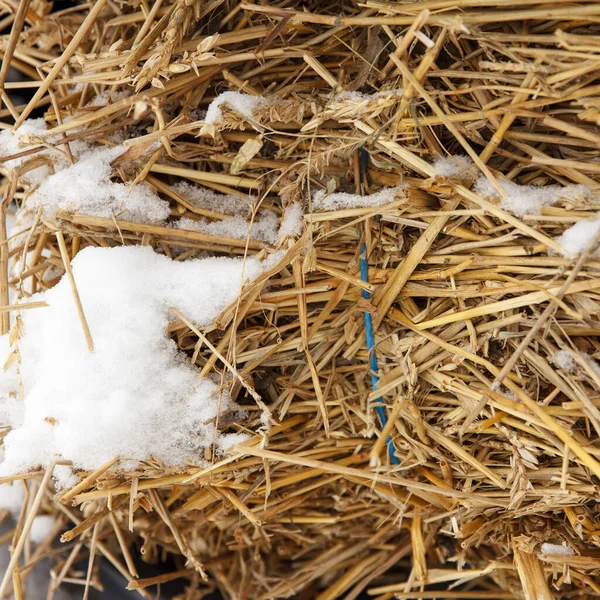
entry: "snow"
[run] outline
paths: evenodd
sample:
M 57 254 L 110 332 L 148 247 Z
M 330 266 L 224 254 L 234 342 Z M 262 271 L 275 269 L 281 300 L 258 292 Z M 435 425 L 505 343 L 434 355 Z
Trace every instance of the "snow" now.
M 56 523 L 56 519 L 49 515 L 39 515 L 34 518 L 29 534 L 29 538 L 33 544 L 39 544 L 45 541 L 50 535 Z
M 19 386 L 19 378 L 17 373 L 12 369 L 2 372 L 5 361 L 9 358 L 11 351 L 8 339 L 8 335 L 0 336 L 0 427 L 6 423 L 15 423 L 20 424 L 19 420 L 22 418 L 22 401 L 19 396 L 18 392 Z
M 68 282 L 65 277 L 52 289 L 32 297 L 31 301 L 43 300 L 50 306 L 23 312 L 23 333 L 18 342 L 20 361 L 18 365 L 23 385 L 22 415 L 16 422 L 2 423 L 14 427 L 4 438 L 5 459 L 0 465 L 0 477 L 41 465 L 46 467 L 56 459 L 72 461 L 74 469 L 92 470 L 117 457 L 127 460 L 142 461 L 155 457 L 167 466 L 185 466 L 187 462 L 202 463 L 203 449 L 211 444 L 216 433 L 213 419 L 222 411 L 232 407 L 227 391 L 219 392 L 220 380 L 200 376 L 166 333 L 173 306 L 199 327 L 206 326 L 225 308 L 237 299 L 243 280 L 256 278 L 267 265 L 255 259 L 210 258 L 177 262 L 156 253 L 149 247 L 131 246 L 111 248 L 85 248 L 72 260 L 73 271 L 94 344 L 94 352 L 88 350 Z M 9 389 L 15 367 L 15 362 L 8 372 L 0 374 L 4 387 Z M 57 474 L 63 485 L 71 472 Z M 217 432 L 217 444 L 226 444 Z
M 197 185 L 193 185 L 186 182 L 179 182 L 172 186 L 173 191 L 187 199 L 190 203 L 196 207 L 227 215 L 236 216 L 248 216 L 254 198 L 249 196 L 243 197 L 232 195 L 223 195 Z
M 63 465 L 58 465 L 54 467 L 53 476 L 56 492 L 73 487 L 80 481 L 80 477 L 75 474 L 71 466 Z
M 577 368 L 578 364 L 574 357 L 575 355 L 574 351 L 568 350 L 559 350 L 553 357 L 553 363 L 558 367 L 566 370 L 572 374 Z M 587 353 L 583 352 L 579 352 L 579 355 L 583 358 L 596 374 L 600 376 L 600 364 L 591 356 Z
M 181 218 L 177 223 L 177 227 L 181 229 L 195 230 L 208 235 L 246 240 L 250 229 L 250 239 L 268 244 L 274 244 L 278 238 L 278 219 L 274 212 L 265 210 L 257 214 L 252 224 L 249 220 L 239 216 L 230 217 L 219 221 L 209 221 L 205 219 L 194 220 L 187 218 Z
M 19 153 L 27 149 L 27 147 L 39 145 L 40 140 L 36 141 L 34 137 L 41 137 L 45 135 L 47 131 L 47 126 L 43 118 L 26 120 L 16 131 L 9 129 L 0 131 L 0 158 Z M 47 165 L 43 165 L 22 175 L 23 181 L 31 185 L 35 185 L 40 183 L 51 173 L 50 169 Z M 10 170 L 15 169 L 31 159 L 35 155 L 29 155 L 0 163 L 5 169 Z
M 581 220 L 563 232 L 563 234 L 556 240 L 562 248 L 562 253 L 565 257 L 572 258 L 584 251 L 588 249 L 594 238 L 600 229 L 600 217 L 598 215 L 589 219 Z M 600 255 L 600 248 L 596 248 L 594 254 L 596 256 Z
M 205 118 L 205 122 L 209 124 L 215 124 L 221 122 L 223 117 L 221 106 L 225 104 L 234 110 L 239 114 L 246 117 L 252 117 L 254 111 L 260 103 L 264 101 L 263 97 L 250 95 L 238 92 L 228 91 L 217 96 L 209 105 Z
M 576 367 L 576 363 L 573 357 L 573 353 L 569 350 L 561 350 L 555 353 L 553 358 L 553 362 L 558 368 L 566 370 L 570 372 L 574 371 Z
M 561 545 L 549 543 L 542 543 L 541 549 L 541 553 L 548 554 L 561 555 L 566 556 L 575 555 L 575 551 L 570 547 L 565 545 Z
M 462 155 L 456 155 L 454 156 L 446 156 L 437 158 L 433 163 L 436 176 L 445 177 L 450 177 L 463 175 L 474 165 L 469 157 Z
M 293 237 L 301 235 L 303 228 L 303 211 L 302 206 L 298 201 L 287 206 L 285 210 L 282 218 L 278 235 L 279 239 L 283 239 L 287 237 Z
M 136 185 L 131 189 L 128 184 L 112 182 L 110 178 L 112 170 L 110 163 L 127 150 L 124 146 L 87 148 L 77 162 L 47 177 L 28 199 L 25 206 L 34 213 L 41 204 L 45 217 L 54 217 L 59 211 L 63 211 L 107 218 L 115 217 L 121 220 L 145 223 L 158 223 L 165 220 L 170 214 L 169 203 L 159 198 L 149 185 L 143 183 Z
M 118 91 L 107 89 L 97 95 L 89 102 L 85 106 L 85 108 L 98 107 L 102 107 L 111 104 L 115 103 L 129 96 L 131 92 L 128 90 Z
M 250 231 L 249 239 L 271 245 L 287 237 L 300 235 L 303 225 L 302 218 L 303 214 L 301 205 L 297 203 L 292 204 L 285 210 L 280 223 L 276 214 L 270 210 L 262 210 L 257 213 L 253 221 L 240 215 L 236 203 L 232 203 L 226 207 L 228 213 L 237 212 L 239 214 L 220 220 L 212 221 L 202 218 L 197 220 L 184 217 L 176 221 L 176 228 L 198 231 L 209 235 L 246 240 Z M 245 213 L 248 209 L 250 198 L 245 203 Z M 240 200 L 239 198 L 231 197 Z
M 0 485 L 0 509 L 8 510 L 14 517 L 18 517 L 25 497 L 23 485 L 18 480 L 11 485 L 7 483 Z
M 402 97 L 403 93 L 403 88 L 396 88 L 398 89 L 380 91 L 371 94 L 355 91 L 345 91 L 336 95 L 334 99 L 335 102 L 348 101 L 358 102 L 375 100 L 380 98 L 397 97 Z
M 560 200 L 589 195 L 589 189 L 582 185 L 572 185 L 564 186 L 554 185 L 544 186 L 520 185 L 510 181 L 497 180 L 506 193 L 506 197 L 502 197 L 498 191 L 486 177 L 482 176 L 476 181 L 475 190 L 485 198 L 499 199 L 501 208 L 518 216 L 541 213 L 542 206 L 551 205 Z
M 404 190 L 404 186 L 397 186 L 399 187 L 385 188 L 373 194 L 363 196 L 347 193 L 336 193 L 328 194 L 323 190 L 319 190 L 313 194 L 313 210 L 320 211 L 331 211 L 355 208 L 359 208 L 376 207 L 388 204 L 395 201 L 399 193 Z
M 76 161 L 72 166 L 59 145 L 55 150 L 45 149 L 36 153 L 35 158 L 45 157 L 48 162 L 20 176 L 22 181 L 30 186 L 38 186 L 26 200 L 18 218 L 23 219 L 23 214 L 35 214 L 41 205 L 44 210 L 44 217 L 53 219 L 58 211 L 75 212 L 88 215 L 109 218 L 116 217 L 121 219 L 144 223 L 158 223 L 165 220 L 170 214 L 169 203 L 163 200 L 146 184 L 142 183 L 130 189 L 128 184 L 111 181 L 111 162 L 125 152 L 127 148 L 121 144 L 114 147 L 92 146 L 79 140 L 68 144 Z M 28 145 L 38 145 L 43 141 L 53 143 L 47 136 L 47 128 L 43 119 L 26 120 L 16 132 L 4 129 L 0 134 L 0 157 L 7 156 L 20 152 Z M 34 157 L 26 156 L 2 163 L 5 169 L 15 169 Z

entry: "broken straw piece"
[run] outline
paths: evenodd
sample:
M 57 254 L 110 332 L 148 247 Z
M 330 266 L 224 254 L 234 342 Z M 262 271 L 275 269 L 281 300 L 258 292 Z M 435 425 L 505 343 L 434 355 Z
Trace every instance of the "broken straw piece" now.
M 263 100 L 261 96 L 255 96 L 238 92 L 228 91 L 220 94 L 209 104 L 205 118 L 205 122 L 209 124 L 215 124 L 222 121 L 223 115 L 221 107 L 224 103 L 228 105 L 239 114 L 246 117 L 252 117 L 253 113 L 256 108 Z
M 590 191 L 585 185 L 572 185 L 564 186 L 554 185 L 544 186 L 520 185 L 510 181 L 497 180 L 506 193 L 506 197 L 502 197 L 500 193 L 485 176 L 480 176 L 475 185 L 475 190 L 485 198 L 500 199 L 499 204 L 501 208 L 517 216 L 522 216 L 528 214 L 540 214 L 542 206 L 551 205 L 560 200 L 589 195 Z
M 155 253 L 150 247 L 128 246 L 111 248 L 84 248 L 72 261 L 74 275 L 95 344 L 95 352 L 89 353 L 76 314 L 68 282 L 65 277 L 52 289 L 33 297 L 31 301 L 44 300 L 49 306 L 23 312 L 23 336 L 19 339 L 20 369 L 24 391 L 20 424 L 1 423 L 14 428 L 4 438 L 5 459 L 0 465 L 0 476 L 11 475 L 39 465 L 46 467 L 58 459 L 72 461 L 74 468 L 92 470 L 117 457 L 138 462 L 154 457 L 167 466 L 184 466 L 189 462 L 202 465 L 204 449 L 216 440 L 221 449 L 229 445 L 228 436 L 216 432 L 214 420 L 220 412 L 233 406 L 226 391 L 220 391 L 220 382 L 208 377 L 199 377 L 197 370 L 166 334 L 173 306 L 200 328 L 205 326 L 238 297 L 243 281 L 256 278 L 267 265 L 252 257 L 242 259 L 214 258 L 179 262 Z M 13 375 L 0 372 L 0 380 Z
M 563 232 L 561 236 L 556 239 L 562 249 L 562 253 L 565 257 L 572 258 L 584 251 L 588 249 L 594 238 L 600 229 L 600 215 L 587 219 L 579 221 Z M 594 256 L 600 256 L 600 247 L 592 251 Z
M 404 186 L 396 186 L 398 187 L 386 188 L 372 194 L 363 196 L 355 194 L 345 193 L 334 193 L 327 195 L 324 190 L 319 190 L 313 194 L 313 210 L 318 211 L 329 211 L 358 208 L 378 207 L 395 201 L 399 193 L 404 190 Z

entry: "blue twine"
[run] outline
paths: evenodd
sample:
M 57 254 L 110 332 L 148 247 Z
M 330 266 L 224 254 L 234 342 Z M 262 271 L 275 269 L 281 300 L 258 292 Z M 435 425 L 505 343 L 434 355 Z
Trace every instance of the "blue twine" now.
M 364 311 L 364 318 L 367 344 L 370 360 L 370 365 L 372 388 L 375 392 L 378 388 L 378 364 L 376 355 L 372 316 L 368 311 Z M 359 174 L 361 186 L 366 183 L 366 176 L 368 168 L 368 152 L 362 147 L 359 158 Z M 368 260 L 366 243 L 363 242 L 360 254 L 360 265 L 361 279 L 368 284 Z M 382 398 L 378 397 L 376 400 L 376 407 L 383 429 L 387 422 L 387 417 L 384 410 Z M 391 462 L 395 465 L 399 465 L 400 461 L 395 454 L 391 436 L 387 436 L 387 447 Z M 368 300 L 371 296 L 364 288 L 361 292 L 364 299 Z
M 366 333 L 366 338 L 370 359 L 370 365 L 372 389 L 377 391 L 379 382 L 378 371 L 378 365 L 375 347 L 374 335 L 371 312 L 365 311 L 364 318 Z M 368 271 L 367 250 L 366 243 L 363 243 L 361 248 L 360 257 L 360 263 L 361 279 L 368 283 Z M 383 428 L 388 420 L 384 410 L 382 398 L 378 397 L 376 400 L 376 408 Z M 401 464 L 398 458 L 395 454 L 392 439 L 388 435 L 387 442 L 388 451 L 392 464 L 397 465 Z M 364 288 L 361 292 L 363 298 L 368 300 L 371 296 Z

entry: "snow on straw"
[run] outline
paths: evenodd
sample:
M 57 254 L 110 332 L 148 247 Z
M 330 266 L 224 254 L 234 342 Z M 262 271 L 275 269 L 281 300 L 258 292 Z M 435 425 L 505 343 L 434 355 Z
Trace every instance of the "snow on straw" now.
M 73 468 L 67 465 L 56 465 L 53 472 L 53 478 L 56 491 L 60 491 L 64 489 L 73 487 L 81 480 L 74 471 Z
M 128 184 L 111 181 L 111 162 L 125 152 L 126 148 L 121 145 L 113 147 L 95 146 L 79 141 L 68 144 L 76 161 L 71 165 L 59 145 L 55 150 L 45 149 L 38 152 L 33 156 L 47 158 L 48 163 L 31 170 L 23 176 L 23 181 L 32 186 L 39 186 L 26 200 L 20 213 L 35 213 L 39 206 L 43 206 L 45 218 L 53 218 L 59 210 L 108 218 L 114 216 L 120 219 L 144 223 L 158 223 L 165 220 L 170 214 L 168 202 L 160 199 L 148 184 L 137 185 L 130 189 Z M 47 143 L 52 141 L 47 136 L 47 128 L 43 119 L 26 120 L 16 132 L 5 130 L 0 133 L 0 158 L 21 152 L 28 145 L 35 145 L 45 139 Z M 5 169 L 15 169 L 33 157 L 26 156 L 3 162 Z
M 383 98 L 400 98 L 403 94 L 403 89 L 401 88 L 390 90 L 385 90 L 373 93 L 372 94 L 355 91 L 345 91 L 341 92 L 334 97 L 334 102 L 341 102 L 345 101 L 360 102 L 377 100 Z
M 563 234 L 556 240 L 562 248 L 562 253 L 565 257 L 572 258 L 584 251 L 588 249 L 594 238 L 600 229 L 600 216 L 596 216 L 589 219 L 581 220 L 563 232 Z M 600 249 L 596 248 L 594 254 L 596 256 L 600 254 Z
M 52 289 L 33 297 L 32 301 L 43 300 L 50 306 L 23 312 L 23 334 L 18 343 L 23 390 L 22 415 L 13 423 L 2 423 L 14 427 L 4 438 L 5 458 L 0 467 L 0 475 L 13 474 L 38 465 L 46 466 L 58 458 L 72 461 L 75 468 L 94 469 L 116 457 L 140 461 L 155 457 L 168 466 L 185 465 L 187 461 L 201 462 L 204 448 L 211 444 L 215 434 L 214 417 L 232 405 L 227 393 L 209 377 L 200 378 L 197 371 L 166 333 L 173 306 L 198 326 L 205 326 L 238 296 L 242 280 L 256 278 L 265 265 L 252 257 L 243 259 L 215 258 L 177 262 L 156 253 L 149 247 L 132 246 L 112 248 L 85 248 L 72 260 L 74 275 L 94 341 L 95 351 L 89 352 L 80 326 L 68 281 L 64 278 Z M 228 446 L 227 436 L 217 434 L 219 447 Z M 10 370 L 0 376 L 0 381 L 13 377 Z
M 472 168 L 473 164 L 469 157 L 462 155 L 457 155 L 453 156 L 437 157 L 433 163 L 435 175 L 442 177 L 451 177 L 465 174 Z
M 287 237 L 298 236 L 303 232 L 303 211 L 302 206 L 299 202 L 295 202 L 286 207 L 281 222 L 278 234 L 279 240 Z
M 378 207 L 395 201 L 399 193 L 404 190 L 404 186 L 397 186 L 399 187 L 385 188 L 373 194 L 363 196 L 344 192 L 328 194 L 323 190 L 319 190 L 313 194 L 313 210 L 318 211 L 330 211 L 357 208 Z
M 40 140 L 35 140 L 44 136 L 47 131 L 47 126 L 43 118 L 26 120 L 16 131 L 9 129 L 0 131 L 0 158 L 14 155 L 23 152 L 28 147 L 38 145 Z M 42 165 L 22 175 L 22 180 L 29 185 L 39 185 L 51 172 L 49 165 Z M 28 155 L 3 162 L 0 165 L 9 170 L 15 169 L 39 154 L 34 155 Z
M 552 361 L 557 368 L 560 368 L 572 373 L 576 370 L 578 365 L 575 352 L 570 350 L 558 350 L 552 358 Z M 590 366 L 593 371 L 600 376 L 600 364 L 591 356 L 587 353 L 579 351 L 578 354 Z
M 575 555 L 575 551 L 570 547 L 565 545 L 561 545 L 549 543 L 543 543 L 541 547 L 541 552 L 545 554 L 552 554 L 557 555 L 568 556 Z
M 99 147 L 89 148 L 83 152 L 76 163 L 47 177 L 28 199 L 26 204 L 27 210 L 36 211 L 41 204 L 45 217 L 53 217 L 60 211 L 64 211 L 108 218 L 114 217 L 121 220 L 145 223 L 157 223 L 165 220 L 170 214 L 169 203 L 161 200 L 148 184 L 141 184 L 131 187 L 127 184 L 110 181 L 112 169 L 110 163 L 127 150 L 123 145 L 114 147 Z
M 252 202 L 255 198 L 248 196 L 227 195 L 218 193 L 206 188 L 181 181 L 172 186 L 173 191 L 182 196 L 194 206 L 200 208 L 227 215 L 236 216 L 248 216 Z
M 589 189 L 582 185 L 570 185 L 564 186 L 554 185 L 544 186 L 520 185 L 510 181 L 498 180 L 507 195 L 503 198 L 499 192 L 486 177 L 482 176 L 476 181 L 475 190 L 485 198 L 498 199 L 501 208 L 518 216 L 529 214 L 540 214 L 542 206 L 551 205 L 560 200 L 589 195 Z
M 568 350 L 559 350 L 553 356 L 552 360 L 556 367 L 571 372 L 575 370 L 577 364 L 573 357 L 572 351 Z
M 254 111 L 259 105 L 263 101 L 263 97 L 250 95 L 238 92 L 228 91 L 220 94 L 209 104 L 205 118 L 205 122 L 209 124 L 215 124 L 221 122 L 223 117 L 221 105 L 225 104 L 232 108 L 239 114 L 246 117 L 252 117 Z
M 278 228 L 279 222 L 277 216 L 271 211 L 265 210 L 256 215 L 252 222 L 248 219 L 238 216 L 231 217 L 218 221 L 209 221 L 205 219 L 194 220 L 187 218 L 181 218 L 177 223 L 177 228 L 198 231 L 209 235 L 239 239 L 247 239 L 250 230 L 250 239 L 268 244 L 274 244 L 278 238 Z

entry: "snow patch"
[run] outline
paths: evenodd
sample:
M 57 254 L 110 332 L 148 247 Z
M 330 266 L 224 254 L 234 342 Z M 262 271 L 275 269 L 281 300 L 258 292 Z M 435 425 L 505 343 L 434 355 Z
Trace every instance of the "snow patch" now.
M 556 239 L 562 248 L 562 253 L 565 257 L 572 258 L 584 251 L 588 249 L 594 238 L 600 229 L 600 216 L 596 216 L 589 219 L 579 221 L 563 232 L 561 236 Z M 600 255 L 600 248 L 597 248 L 593 255 L 597 256 Z
M 75 473 L 71 467 L 67 465 L 58 465 L 54 467 L 53 476 L 55 488 L 56 492 L 74 487 L 81 479 Z
M 247 239 L 248 234 L 251 240 L 262 242 L 268 244 L 274 244 L 278 238 L 278 228 L 279 224 L 277 216 L 271 211 L 266 210 L 259 213 L 252 222 L 248 219 L 238 216 L 231 217 L 218 221 L 209 221 L 203 218 L 198 220 L 194 220 L 187 218 L 182 218 L 176 223 L 177 228 L 197 231 L 208 235 L 238 239 Z
M 228 91 L 217 96 L 210 104 L 207 110 L 205 118 L 205 122 L 209 124 L 215 124 L 221 122 L 223 118 L 221 105 L 226 104 L 233 109 L 239 114 L 245 117 L 252 117 L 254 110 L 264 101 L 263 97 L 250 95 L 238 92 Z
M 559 368 L 564 369 L 570 372 L 574 371 L 577 365 L 573 357 L 573 353 L 569 350 L 560 350 L 554 355 L 553 359 L 553 363 Z
M 578 364 L 574 357 L 575 355 L 574 351 L 568 350 L 559 350 L 554 356 L 552 360 L 555 365 L 559 368 L 563 368 L 572 373 L 577 369 Z M 579 355 L 583 358 L 596 374 L 600 376 L 600 364 L 591 356 L 587 353 L 583 352 L 579 352 Z
M 9 129 L 0 131 L 0 158 L 13 155 L 24 151 L 29 146 L 34 146 L 40 143 L 35 141 L 35 137 L 42 137 L 46 135 L 47 131 L 47 126 L 43 118 L 26 120 L 16 131 Z M 51 172 L 49 165 L 43 165 L 20 176 L 24 182 L 30 185 L 37 185 L 43 181 Z M 0 165 L 9 170 L 16 169 L 24 163 L 32 159 L 33 155 L 28 155 L 1 163 Z
M 34 518 L 29 534 L 29 538 L 33 544 L 39 544 L 45 541 L 50 535 L 56 523 L 56 519 L 49 515 L 39 515 Z
M 582 185 L 572 185 L 564 186 L 554 185 L 544 186 L 520 185 L 510 181 L 497 180 L 506 193 L 506 197 L 502 197 L 499 192 L 486 177 L 482 176 L 477 180 L 474 190 L 485 198 L 498 199 L 501 208 L 517 216 L 521 216 L 529 214 L 540 214 L 542 206 L 551 205 L 560 200 L 590 195 L 589 189 Z
M 278 234 L 279 239 L 283 239 L 287 237 L 293 237 L 301 235 L 303 228 L 303 211 L 302 206 L 298 201 L 287 206 L 284 212 Z
M 0 485 L 0 509 L 8 510 L 15 518 L 19 516 L 25 495 L 23 485 L 18 480 L 11 485 L 7 483 Z
M 182 196 L 187 200 L 195 207 L 205 209 L 217 213 L 234 216 L 248 216 L 253 199 L 249 196 L 244 197 L 220 194 L 209 189 L 196 185 L 181 181 L 172 186 L 173 191 Z
M 26 203 L 27 209 L 34 212 L 42 205 L 46 217 L 52 218 L 60 211 L 77 213 L 106 218 L 116 217 L 121 220 L 145 223 L 157 223 L 165 220 L 170 214 L 169 203 L 161 200 L 148 184 L 136 185 L 132 188 L 127 184 L 110 181 L 112 169 L 110 163 L 127 149 L 123 146 L 90 148 L 84 152 L 76 163 L 47 177 L 28 199 Z
M 541 552 L 545 554 L 552 554 L 557 555 L 568 556 L 575 555 L 575 551 L 570 547 L 565 545 L 561 545 L 549 543 L 542 543 Z
M 377 207 L 394 202 L 397 198 L 398 194 L 404 190 L 404 186 L 389 188 L 385 188 L 373 194 L 363 196 L 349 193 L 336 193 L 328 194 L 323 190 L 319 190 L 313 194 L 313 209 L 317 211 L 331 211 L 355 208 L 360 208 Z
M 208 377 L 200 378 L 198 372 L 166 333 L 173 306 L 199 327 L 209 325 L 218 314 L 238 297 L 243 280 L 256 278 L 266 265 L 251 257 L 243 259 L 215 258 L 177 262 L 156 253 L 149 247 L 130 246 L 113 248 L 84 248 L 73 261 L 73 272 L 94 343 L 94 352 L 88 350 L 67 278 L 63 278 L 55 287 L 30 299 L 34 301 L 43 300 L 50 306 L 23 312 L 23 336 L 18 341 L 20 374 L 23 381 L 22 424 L 13 428 L 4 439 L 5 459 L 0 465 L 0 476 L 14 474 L 39 465 L 45 467 L 57 459 L 72 461 L 74 468 L 92 470 L 117 457 L 140 462 L 154 457 L 168 466 L 185 466 L 187 461 L 202 464 L 203 449 L 212 443 L 215 432 L 214 420 L 220 411 L 232 406 L 227 391 L 220 390 L 220 382 Z M 8 372 L 0 373 L 5 388 L 9 388 L 14 364 Z M 69 485 L 70 472 L 58 472 L 60 485 Z M 2 486 L 3 492 L 13 494 L 12 488 Z
M 344 91 L 338 94 L 334 98 L 334 102 L 349 101 L 359 102 L 376 100 L 381 98 L 398 97 L 402 97 L 403 93 L 402 87 L 397 89 L 380 91 L 371 94 L 355 91 Z
M 437 158 L 433 163 L 435 176 L 448 177 L 463 175 L 470 170 L 473 165 L 472 161 L 469 157 L 462 155 L 456 155 L 454 156 L 446 156 Z

